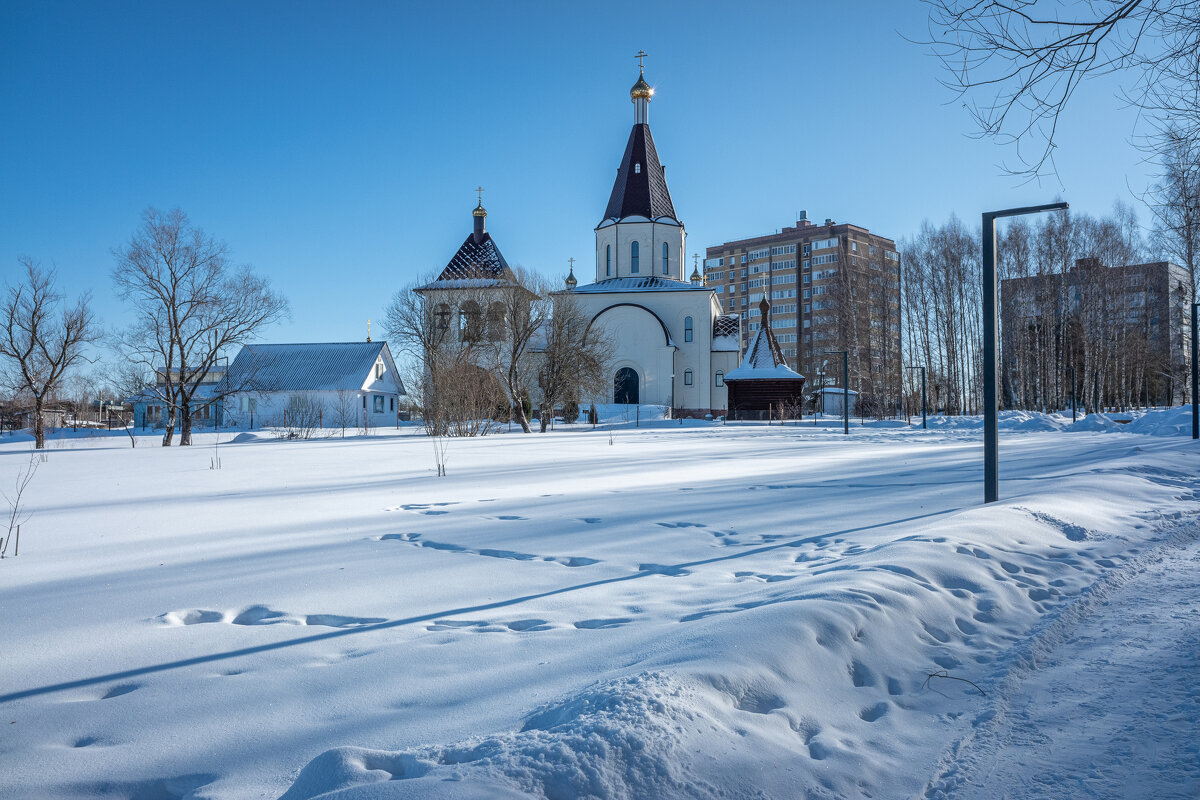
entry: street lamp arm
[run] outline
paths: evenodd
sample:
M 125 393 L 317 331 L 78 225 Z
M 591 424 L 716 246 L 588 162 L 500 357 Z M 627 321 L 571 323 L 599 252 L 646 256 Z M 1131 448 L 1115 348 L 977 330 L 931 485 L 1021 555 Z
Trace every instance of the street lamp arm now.
M 1017 216 L 1056 210 L 1065 210 L 1069 208 L 1069 204 L 1065 202 L 1063 202 L 1024 207 L 982 213 L 985 221 L 1008 217 Z

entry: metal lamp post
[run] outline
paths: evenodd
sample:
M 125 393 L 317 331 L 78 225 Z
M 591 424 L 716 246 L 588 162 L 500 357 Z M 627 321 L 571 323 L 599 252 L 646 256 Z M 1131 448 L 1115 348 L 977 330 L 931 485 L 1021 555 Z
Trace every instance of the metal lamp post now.
M 1070 380 L 1071 384 L 1070 391 L 1071 398 L 1072 418 L 1073 424 L 1076 420 L 1077 413 L 1076 394 L 1076 388 L 1075 369 L 1072 365 L 1067 368 L 1070 375 Z
M 1192 439 L 1200 439 L 1200 401 L 1197 396 L 1198 390 L 1198 373 L 1200 369 L 1200 333 L 1198 329 L 1198 311 L 1200 304 L 1194 302 L 1191 306 L 1191 396 L 1192 402 Z
M 840 353 L 843 357 L 843 411 L 844 433 L 847 436 L 849 432 L 848 413 L 848 350 L 840 351 L 825 351 L 825 355 L 835 355 Z
M 922 428 L 927 430 L 926 375 L 926 366 L 910 366 L 906 369 L 919 369 L 921 373 L 922 399 Z
M 984 461 L 985 503 L 995 502 L 998 498 L 998 401 L 997 380 L 998 346 L 997 284 L 995 230 L 995 219 L 1065 209 L 1069 207 L 1065 202 L 1049 204 L 982 213 L 982 250 L 984 291 L 983 306 L 984 410 Z

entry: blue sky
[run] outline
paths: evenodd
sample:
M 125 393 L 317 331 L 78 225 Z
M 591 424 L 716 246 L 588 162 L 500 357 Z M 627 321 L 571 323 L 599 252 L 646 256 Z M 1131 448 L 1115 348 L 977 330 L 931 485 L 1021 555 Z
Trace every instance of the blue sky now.
M 582 282 L 592 277 L 593 226 L 600 220 L 634 115 L 627 91 L 637 77 L 635 52 L 646 49 L 646 78 L 657 88 L 650 119 L 677 211 L 687 226 L 689 254 L 730 239 L 765 233 L 794 222 L 796 212 L 860 224 L 893 239 L 913 235 L 925 218 L 939 223 L 954 212 L 975 225 L 981 210 L 1067 199 L 1074 209 L 1099 214 L 1145 187 L 1148 170 L 1131 142 L 1135 117 L 1116 100 L 1112 81 L 1086 84 L 1060 127 L 1057 180 L 1026 184 L 997 169 L 1013 151 L 971 137 L 971 119 L 944 87 L 936 60 L 900 35 L 925 35 L 925 7 L 914 1 L 842 3 L 383 3 L 66 3 L 5 1 L 0 6 L 0 273 L 10 280 L 23 254 L 56 266 L 65 287 L 92 291 L 101 320 L 113 328 L 125 322 L 125 310 L 110 288 L 111 250 L 131 235 L 145 207 L 182 207 L 197 225 L 230 244 L 235 258 L 268 275 L 292 302 L 292 319 L 265 332 L 266 341 L 358 340 L 398 288 L 444 265 L 470 230 L 475 185 L 484 185 L 489 228 L 509 261 L 559 277 L 574 256 Z

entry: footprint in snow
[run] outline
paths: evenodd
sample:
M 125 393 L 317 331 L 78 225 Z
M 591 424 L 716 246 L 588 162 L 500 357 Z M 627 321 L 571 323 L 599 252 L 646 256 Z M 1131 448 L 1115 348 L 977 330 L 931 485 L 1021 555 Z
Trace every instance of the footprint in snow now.
M 865 721 L 871 723 L 876 722 L 888 713 L 889 707 L 888 703 L 884 702 L 880 702 L 870 707 L 862 709 L 858 712 L 858 716 Z
M 387 618 L 369 617 L 358 617 L 335 614 L 294 615 L 259 604 L 248 607 L 235 614 L 200 609 L 166 612 L 155 619 L 162 624 L 172 626 L 218 623 L 225 623 L 243 626 L 279 625 L 300 625 L 342 628 L 374 624 L 385 622 Z
M 609 618 L 591 619 L 575 622 L 574 625 L 577 629 L 585 629 L 590 630 L 614 628 L 622 626 L 631 623 L 633 619 L 621 617 L 623 618 Z

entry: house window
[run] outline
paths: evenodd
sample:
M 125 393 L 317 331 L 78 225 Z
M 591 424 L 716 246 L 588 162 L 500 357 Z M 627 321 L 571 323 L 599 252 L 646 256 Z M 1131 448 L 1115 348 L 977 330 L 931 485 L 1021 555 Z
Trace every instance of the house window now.
M 693 342 L 694 329 L 693 317 L 687 315 L 684 322 L 684 342 Z
M 382 413 L 384 410 L 384 397 L 381 395 L 374 395 L 373 410 L 376 413 Z
M 689 386 L 693 385 L 693 371 L 690 369 L 686 369 L 684 373 L 684 385 Z
M 611 275 L 611 252 L 612 248 L 611 245 L 606 245 L 606 277 Z
M 641 172 L 641 167 L 640 162 L 636 162 L 634 168 L 635 175 L 636 174 L 640 174 Z
M 375 377 L 377 380 L 382 378 L 384 371 L 384 365 L 380 362 L 375 365 Z
M 715 374 L 715 386 L 720 387 L 724 386 L 724 377 L 725 373 L 719 369 Z
M 669 258 L 669 250 L 668 243 L 664 242 L 662 245 L 662 274 L 666 275 L 668 274 Z
M 389 411 L 394 411 L 395 409 L 395 398 L 389 398 Z
M 633 241 L 630 247 L 631 269 L 631 273 L 636 274 L 640 272 L 639 241 Z

